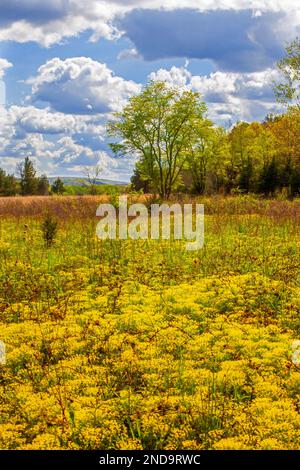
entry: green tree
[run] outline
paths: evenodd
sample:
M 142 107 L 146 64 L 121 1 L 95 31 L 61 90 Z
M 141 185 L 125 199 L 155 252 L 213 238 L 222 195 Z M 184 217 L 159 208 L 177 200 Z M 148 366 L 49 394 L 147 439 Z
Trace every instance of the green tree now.
M 177 87 L 170 87 L 164 82 L 155 82 L 151 81 L 138 96 L 133 96 L 121 113 L 115 114 L 115 120 L 110 122 L 108 126 L 108 134 L 117 140 L 117 144 L 112 142 L 111 147 L 117 155 L 128 155 L 137 156 L 141 165 L 140 167 L 143 177 L 148 180 L 153 190 L 163 198 L 168 198 L 179 182 L 181 170 L 186 166 L 190 149 L 197 143 L 197 131 L 199 123 L 203 121 L 206 107 L 199 94 L 192 91 L 182 91 Z
M 144 193 L 148 193 L 150 190 L 149 184 L 147 179 L 143 178 L 141 170 L 139 169 L 139 165 L 135 165 L 134 172 L 131 178 L 131 182 L 132 188 L 136 191 L 140 191 L 141 189 Z
M 252 182 L 254 173 L 253 163 L 251 158 L 250 158 L 248 153 L 247 157 L 243 163 L 241 169 L 238 184 L 239 187 L 242 191 L 247 193 L 251 191 L 253 188 Z
M 38 179 L 36 177 L 36 171 L 32 162 L 29 158 L 30 157 L 26 157 L 23 163 L 20 164 L 18 168 L 20 175 L 21 194 L 25 196 L 28 195 L 33 195 L 37 194 L 38 183 Z
M 37 187 L 37 194 L 40 195 L 48 195 L 49 193 L 49 181 L 46 175 L 42 175 L 42 176 L 38 178 Z
M 197 137 L 197 141 L 191 148 L 188 157 L 189 168 L 191 172 L 193 183 L 193 191 L 199 194 L 203 194 L 207 188 L 208 180 L 209 180 L 212 191 L 218 190 L 224 181 L 225 164 L 228 158 L 229 151 L 229 147 L 225 131 L 221 128 L 214 127 L 212 122 L 208 120 L 203 120 L 200 124 Z
M 277 116 L 275 120 L 266 124 L 268 131 L 273 135 L 274 143 L 274 151 L 278 167 L 278 187 L 281 189 L 285 188 L 289 196 L 293 197 L 299 193 L 300 150 L 300 108 L 294 106 L 288 108 L 287 112 L 281 115 Z
M 295 168 L 292 174 L 290 187 L 291 193 L 291 197 L 299 196 L 300 194 L 300 170 L 299 168 Z
M 254 122 L 250 124 L 242 122 L 237 124 L 230 132 L 229 137 L 231 148 L 231 159 L 236 170 L 235 179 L 231 187 L 237 187 L 244 192 L 254 192 L 259 191 L 262 186 L 261 177 L 267 172 L 272 160 L 276 153 L 276 144 L 274 136 L 269 127 L 272 121 L 269 121 L 264 124 Z
M 65 189 L 63 181 L 58 177 L 53 183 L 51 187 L 51 192 L 58 195 L 62 195 L 65 191 Z
M 229 142 L 230 142 L 232 158 L 230 163 L 234 165 L 235 171 L 234 173 L 235 179 L 230 182 L 230 188 L 237 187 L 243 191 L 248 192 L 252 185 L 252 173 L 253 167 L 249 151 L 249 147 L 251 143 L 251 138 L 249 135 L 248 130 L 249 124 L 245 122 L 238 122 L 231 131 L 229 137 Z
M 278 165 L 275 158 L 273 157 L 270 163 L 267 163 L 264 167 L 260 176 L 260 188 L 259 186 L 260 191 L 264 193 L 267 196 L 271 195 L 273 196 L 277 187 L 278 187 Z
M 275 92 L 279 101 L 284 103 L 288 103 L 295 100 L 298 104 L 298 108 L 300 105 L 300 39 L 296 37 L 296 39 L 287 45 L 286 50 L 286 56 L 278 62 L 278 68 L 282 76 L 282 83 L 275 86 Z
M 16 195 L 18 190 L 18 186 L 16 178 L 12 175 L 8 175 L 3 169 L 0 169 L 0 196 L 12 196 Z

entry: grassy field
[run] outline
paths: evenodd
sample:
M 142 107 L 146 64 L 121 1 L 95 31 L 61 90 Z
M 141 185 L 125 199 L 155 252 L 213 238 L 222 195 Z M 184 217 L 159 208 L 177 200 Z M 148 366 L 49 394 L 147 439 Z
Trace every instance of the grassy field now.
M 99 241 L 95 234 L 95 209 L 105 198 L 82 197 L 0 198 L 0 340 L 6 344 L 7 362 L 0 367 L 0 449 L 300 449 L 300 369 L 292 360 L 292 343 L 300 338 L 300 201 L 264 200 L 250 197 L 202 198 L 205 208 L 205 247 L 197 252 L 187 252 L 183 241 Z M 56 242 L 50 249 L 45 246 L 41 231 L 41 222 L 45 214 L 50 212 L 60 221 Z M 182 196 L 179 201 L 186 202 L 187 196 Z

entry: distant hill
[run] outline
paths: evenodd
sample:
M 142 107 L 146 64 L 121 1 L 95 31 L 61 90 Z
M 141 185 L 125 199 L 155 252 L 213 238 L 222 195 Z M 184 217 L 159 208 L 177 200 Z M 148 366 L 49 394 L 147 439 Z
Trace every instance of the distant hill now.
M 63 182 L 65 186 L 84 186 L 89 183 L 87 183 L 87 179 L 83 177 L 60 177 L 59 175 L 59 177 Z M 105 179 L 98 179 L 96 183 L 98 185 L 108 185 L 121 186 L 125 186 L 129 184 L 128 182 L 123 182 Z M 58 176 L 56 177 L 49 177 L 48 179 L 51 185 L 58 177 Z

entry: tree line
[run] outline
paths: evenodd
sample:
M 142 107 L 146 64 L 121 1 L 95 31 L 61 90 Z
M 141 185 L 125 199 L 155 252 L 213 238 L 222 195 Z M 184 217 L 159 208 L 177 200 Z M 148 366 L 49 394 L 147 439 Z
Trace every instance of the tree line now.
M 218 192 L 227 194 L 238 193 L 256 193 L 271 196 L 284 191 L 287 195 L 292 197 L 300 195 L 300 111 L 295 108 L 290 108 L 286 114 L 274 116 L 268 116 L 263 123 L 256 122 L 250 123 L 242 122 L 238 123 L 228 132 L 207 122 L 203 122 L 202 131 L 193 147 L 185 152 L 178 153 L 176 162 L 171 161 L 173 157 L 163 153 L 160 160 L 153 156 L 150 149 L 139 158 L 135 166 L 134 174 L 131 180 L 133 187 L 137 190 L 141 189 L 146 192 L 156 192 L 162 197 L 168 197 L 173 190 L 189 191 L 195 194 L 210 194 Z M 172 174 L 172 167 L 179 163 L 179 172 L 173 180 L 167 175 Z
M 56 194 L 63 194 L 64 190 L 64 185 L 61 179 L 57 178 L 51 186 L 46 175 L 37 176 L 37 173 L 33 163 L 28 156 L 25 160 L 18 165 L 19 178 L 11 174 L 7 174 L 3 169 L 0 169 L 0 196 L 14 196 L 18 194 L 23 196 L 36 195 L 40 195 L 44 196 L 50 194 L 50 192 Z

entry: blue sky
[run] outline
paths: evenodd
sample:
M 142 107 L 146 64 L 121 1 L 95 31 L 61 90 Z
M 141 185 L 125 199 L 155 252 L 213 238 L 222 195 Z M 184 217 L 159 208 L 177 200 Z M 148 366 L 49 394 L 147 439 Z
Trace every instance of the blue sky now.
M 103 177 L 123 181 L 129 181 L 134 162 L 130 157 L 117 159 L 111 154 L 105 130 L 105 124 L 113 112 L 120 110 L 130 97 L 137 93 L 150 78 L 161 80 L 199 91 L 207 103 L 211 119 L 226 126 L 238 120 L 262 120 L 268 113 L 280 110 L 274 99 L 273 84 L 278 78 L 276 63 L 283 55 L 285 43 L 299 36 L 300 9 L 294 0 L 183 0 L 84 0 L 0 0 L 0 166 L 10 172 L 14 172 L 20 160 L 27 156 L 31 157 L 40 173 L 45 172 L 49 175 L 82 176 L 85 167 L 101 164 Z

